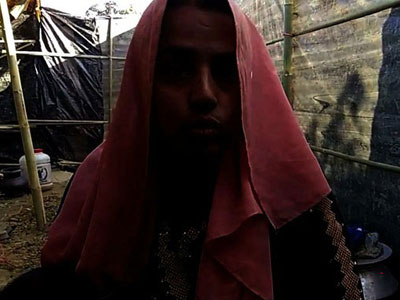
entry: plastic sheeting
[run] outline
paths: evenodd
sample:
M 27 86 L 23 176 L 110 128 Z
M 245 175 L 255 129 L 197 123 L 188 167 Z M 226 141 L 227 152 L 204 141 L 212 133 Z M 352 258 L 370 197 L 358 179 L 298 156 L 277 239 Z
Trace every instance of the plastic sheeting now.
M 20 71 L 27 109 L 29 119 L 60 120 L 103 120 L 102 67 L 101 59 L 20 56 Z M 70 53 L 92 55 L 101 55 L 100 47 L 94 21 L 77 18 L 55 10 L 43 8 L 41 21 L 39 25 L 34 16 L 29 17 L 21 26 L 21 32 L 31 34 L 18 36 L 15 38 L 34 39 L 38 41 L 34 50 L 38 51 L 60 53 Z M 53 161 L 60 158 L 70 160 L 81 160 L 102 141 L 103 129 L 101 125 L 80 126 L 62 125 L 47 125 L 45 126 L 32 126 L 32 134 L 34 146 L 42 148 L 51 156 Z M 17 160 L 23 153 L 19 132 L 0 131 L 0 161 L 7 162 Z M 0 93 L 0 124 L 17 124 L 11 90 L 10 86 Z M 4 57 L 0 63 L 0 74 L 5 73 L 7 61 Z M 32 27 L 36 29 L 32 35 Z

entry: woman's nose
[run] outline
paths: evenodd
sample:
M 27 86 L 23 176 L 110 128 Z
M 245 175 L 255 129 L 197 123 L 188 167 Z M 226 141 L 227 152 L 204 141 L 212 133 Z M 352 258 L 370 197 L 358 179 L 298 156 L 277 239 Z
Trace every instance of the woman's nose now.
M 204 114 L 208 113 L 214 109 L 218 105 L 217 94 L 217 87 L 211 73 L 210 66 L 206 65 L 202 65 L 199 69 L 197 76 L 193 83 L 193 86 L 189 104 L 190 109 L 197 113 Z

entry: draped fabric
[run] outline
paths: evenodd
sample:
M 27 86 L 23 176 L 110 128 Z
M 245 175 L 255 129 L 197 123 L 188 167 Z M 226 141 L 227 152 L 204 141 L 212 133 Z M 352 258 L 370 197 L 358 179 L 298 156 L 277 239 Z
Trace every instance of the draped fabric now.
M 270 256 L 269 233 L 270 225 L 278 229 L 316 204 L 331 191 L 308 145 L 286 98 L 275 69 L 262 38 L 249 20 L 232 0 L 229 2 L 235 22 L 237 45 L 236 50 L 241 92 L 242 124 L 245 140 L 238 151 L 228 151 L 223 160 L 216 185 L 198 274 L 196 299 L 230 299 L 273 299 L 273 289 Z M 87 276 L 103 287 L 110 283 L 130 283 L 138 279 L 146 266 L 156 217 L 156 203 L 151 196 L 152 186 L 149 176 L 150 118 L 154 67 L 163 18 L 167 0 L 155 0 L 146 11 L 136 29 L 127 57 L 120 94 L 107 138 L 85 161 L 77 172 L 60 214 L 50 229 L 49 238 L 42 252 L 42 266 L 49 266 L 65 263 L 74 264 L 77 273 Z

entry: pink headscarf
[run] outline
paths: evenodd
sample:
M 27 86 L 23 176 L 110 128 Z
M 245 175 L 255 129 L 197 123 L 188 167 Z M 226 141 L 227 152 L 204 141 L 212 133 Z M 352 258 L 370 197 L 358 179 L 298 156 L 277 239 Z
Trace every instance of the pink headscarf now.
M 306 141 L 283 91 L 275 69 L 262 38 L 252 23 L 240 10 L 233 0 L 229 0 L 236 27 L 237 43 L 237 60 L 241 87 L 242 121 L 245 143 L 242 148 L 239 163 L 232 163 L 232 157 L 225 157 L 216 186 L 197 282 L 196 299 L 204 300 L 273 299 L 269 236 L 269 226 L 279 228 L 317 204 L 330 190 L 318 164 Z M 150 118 L 154 67 L 163 16 L 168 0 L 154 0 L 144 14 L 137 28 L 128 53 L 120 94 L 107 140 L 90 154 L 77 172 L 60 214 L 50 229 L 48 240 L 42 251 L 42 265 L 46 266 L 68 262 L 76 265 L 76 272 L 88 275 L 94 282 L 102 282 L 106 277 L 122 283 L 133 282 L 139 277 L 145 266 L 149 252 L 155 220 L 155 205 L 150 199 L 148 174 Z

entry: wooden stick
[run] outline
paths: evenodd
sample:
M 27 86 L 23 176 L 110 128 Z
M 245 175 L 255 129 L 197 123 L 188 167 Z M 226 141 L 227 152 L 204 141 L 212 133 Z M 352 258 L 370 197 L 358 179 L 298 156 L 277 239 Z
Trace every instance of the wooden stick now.
M 311 145 L 310 144 L 310 148 L 315 152 L 318 152 L 327 155 L 333 156 L 349 161 L 381 169 L 393 172 L 400 173 L 400 167 L 398 166 L 382 163 L 369 160 L 349 155 L 339 152 L 328 149 L 323 148 Z
M 18 43 L 27 43 L 29 44 L 36 43 L 36 40 L 15 40 L 13 41 L 17 44 Z M 5 42 L 4 40 L 0 39 L 0 44 L 4 44 Z
M 45 213 L 42 194 L 37 170 L 33 146 L 26 110 L 23 94 L 18 65 L 13 33 L 6 0 L 0 0 L 0 8 L 2 29 L 8 56 L 8 62 L 10 69 L 14 100 L 19 124 L 20 128 L 25 155 L 33 203 L 34 212 L 36 217 L 37 225 L 38 229 L 43 230 L 45 227 L 46 222 Z
M 110 12 L 109 19 L 108 37 L 109 51 L 109 58 L 110 56 L 109 63 L 109 97 L 107 105 L 103 107 L 108 110 L 105 115 L 105 120 L 109 123 L 111 122 L 113 105 L 113 58 L 112 60 L 114 47 L 113 42 L 113 17 L 112 12 Z M 104 129 L 104 137 L 106 137 L 106 134 L 108 130 L 108 125 L 106 125 Z
M 293 25 L 293 0 L 284 0 L 284 29 L 285 35 L 284 33 L 283 56 L 283 65 L 284 71 L 283 69 L 282 85 L 285 91 L 288 100 L 293 107 L 292 82 L 292 66 L 293 44 L 293 29 L 292 31 Z
M 42 57 L 46 56 L 53 57 L 76 58 L 81 59 L 96 59 L 109 60 L 110 58 L 109 56 L 99 55 L 87 55 L 83 54 L 67 53 L 54 53 L 50 52 L 34 51 L 17 51 L 16 54 L 22 55 L 33 56 Z M 125 61 L 127 57 L 111 57 L 112 60 L 116 60 Z M 5 52 L 6 51 L 2 51 L 2 53 Z

